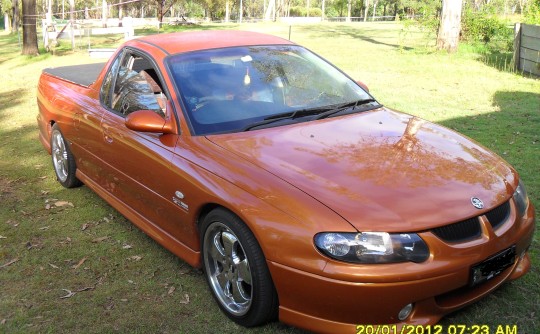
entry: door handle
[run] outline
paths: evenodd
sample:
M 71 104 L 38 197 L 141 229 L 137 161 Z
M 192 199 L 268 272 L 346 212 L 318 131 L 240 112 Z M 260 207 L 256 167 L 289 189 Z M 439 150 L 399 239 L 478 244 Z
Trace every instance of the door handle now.
M 113 143 L 114 139 L 109 135 L 108 131 L 104 130 L 103 132 L 103 136 L 106 143 L 107 142 L 109 144 Z

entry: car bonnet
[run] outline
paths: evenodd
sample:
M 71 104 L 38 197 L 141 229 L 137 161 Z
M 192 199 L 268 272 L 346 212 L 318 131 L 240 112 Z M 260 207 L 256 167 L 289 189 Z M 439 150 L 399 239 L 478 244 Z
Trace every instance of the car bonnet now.
M 298 188 L 316 199 L 340 215 L 360 231 L 410 232 L 423 230 L 444 225 L 478 215 L 510 198 L 517 183 L 516 172 L 502 159 L 473 141 L 448 129 L 413 116 L 400 113 L 384 108 L 371 111 L 352 115 L 238 133 L 207 136 L 210 141 L 264 169 Z M 480 210 L 470 204 L 473 197 L 480 199 L 486 206 Z

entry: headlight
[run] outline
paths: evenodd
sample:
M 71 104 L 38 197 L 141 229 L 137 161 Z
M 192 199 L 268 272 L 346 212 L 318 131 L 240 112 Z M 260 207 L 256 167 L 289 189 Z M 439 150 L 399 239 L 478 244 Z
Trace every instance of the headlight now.
M 417 234 L 411 233 L 390 234 L 385 232 L 342 233 L 339 232 L 328 232 L 315 235 L 314 242 L 317 248 L 324 254 L 334 259 L 347 262 L 360 263 L 390 263 L 405 262 L 409 261 L 418 263 L 429 259 L 429 250 L 426 244 Z
M 527 209 L 528 205 L 528 199 L 526 191 L 524 186 L 521 180 L 520 180 L 513 196 L 518 212 L 520 216 L 524 215 Z

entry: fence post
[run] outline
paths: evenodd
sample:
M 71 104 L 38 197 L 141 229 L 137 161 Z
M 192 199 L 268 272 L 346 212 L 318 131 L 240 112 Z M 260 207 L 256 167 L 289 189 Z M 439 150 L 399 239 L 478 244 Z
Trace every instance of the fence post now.
M 514 51 L 513 55 L 514 69 L 517 73 L 518 72 L 520 67 L 521 47 L 521 23 L 517 22 L 519 23 L 515 23 L 514 30 Z

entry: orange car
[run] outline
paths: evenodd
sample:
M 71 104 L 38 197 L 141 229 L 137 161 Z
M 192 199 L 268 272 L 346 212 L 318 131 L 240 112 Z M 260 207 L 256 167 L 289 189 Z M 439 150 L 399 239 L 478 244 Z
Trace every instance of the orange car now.
M 363 86 L 315 54 L 287 40 L 262 34 L 234 31 L 207 31 L 150 36 L 128 41 L 104 64 L 45 69 L 38 84 L 39 138 L 50 154 L 58 181 L 67 188 L 84 183 L 154 239 L 193 266 L 202 267 L 211 290 L 224 314 L 243 326 L 257 326 L 274 319 L 316 332 L 355 333 L 357 324 L 390 324 L 394 326 L 435 324 L 443 316 L 483 297 L 505 282 L 522 276 L 530 269 L 529 248 L 534 232 L 534 210 L 516 171 L 498 156 L 471 140 L 441 126 L 383 107 Z

